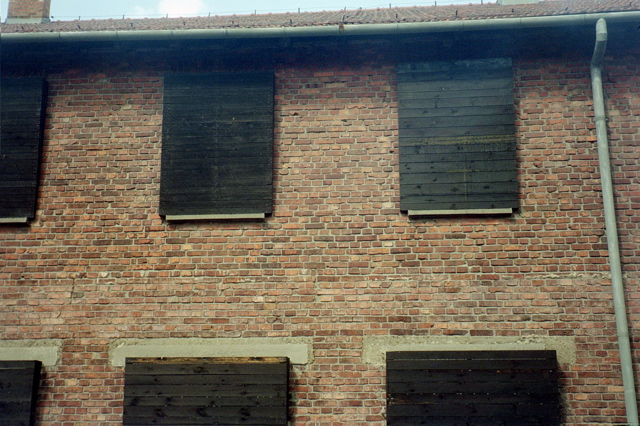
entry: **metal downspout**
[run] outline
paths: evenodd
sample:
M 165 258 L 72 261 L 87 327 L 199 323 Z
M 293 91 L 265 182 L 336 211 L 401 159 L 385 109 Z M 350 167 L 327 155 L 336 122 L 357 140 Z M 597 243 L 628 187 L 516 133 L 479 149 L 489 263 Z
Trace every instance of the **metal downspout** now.
M 615 205 L 612 181 L 603 90 L 602 85 L 602 65 L 607 42 L 607 27 L 605 19 L 598 19 L 596 26 L 596 42 L 591 63 L 591 75 L 596 128 L 599 163 L 601 178 L 607 240 L 609 255 L 617 333 L 621 363 L 627 421 L 629 425 L 638 426 L 638 411 L 634 380 L 629 331 L 626 308 L 621 266 L 615 210 Z

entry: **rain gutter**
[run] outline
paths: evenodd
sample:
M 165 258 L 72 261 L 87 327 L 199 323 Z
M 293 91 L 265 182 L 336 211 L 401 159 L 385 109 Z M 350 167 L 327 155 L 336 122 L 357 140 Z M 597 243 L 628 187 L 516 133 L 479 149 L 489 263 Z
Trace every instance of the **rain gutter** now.
M 609 22 L 640 22 L 640 11 L 617 12 L 533 17 L 532 17 L 422 22 L 411 23 L 349 24 L 318 26 L 251 28 L 229 28 L 174 30 L 123 30 L 101 31 L 73 31 L 1 33 L 0 40 L 5 43 L 111 41 L 165 40 L 219 39 L 313 37 L 385 35 L 395 35 L 421 33 L 533 28 L 590 25 L 594 25 L 598 19 L 606 17 Z
M 612 179 L 607 131 L 607 123 L 602 82 L 602 69 L 607 40 L 607 22 L 603 19 L 599 19 L 596 25 L 596 41 L 591 62 L 591 74 L 599 163 L 602 187 L 606 232 L 609 256 L 617 334 L 621 363 L 627 421 L 629 425 L 635 426 L 639 425 L 637 402 L 635 388 L 629 331 L 620 256 Z

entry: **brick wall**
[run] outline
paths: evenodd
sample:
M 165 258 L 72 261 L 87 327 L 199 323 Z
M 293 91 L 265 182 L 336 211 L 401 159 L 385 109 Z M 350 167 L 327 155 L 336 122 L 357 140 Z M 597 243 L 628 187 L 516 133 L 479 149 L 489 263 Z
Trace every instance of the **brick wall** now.
M 624 407 L 607 258 L 587 58 L 514 60 L 521 210 L 511 217 L 437 218 L 410 220 L 399 212 L 399 184 L 396 92 L 394 62 L 385 58 L 350 60 L 350 64 L 290 57 L 276 65 L 275 213 L 263 222 L 166 223 L 158 216 L 162 109 L 162 69 L 149 67 L 145 72 L 125 64 L 106 71 L 78 68 L 48 75 L 49 93 L 42 177 L 37 218 L 27 227 L 0 227 L 0 335 L 2 339 L 63 339 L 62 358 L 58 365 L 46 367 L 37 416 L 42 425 L 98 424 L 111 426 L 121 422 L 124 372 L 109 363 L 109 344 L 118 338 L 188 338 L 309 337 L 313 343 L 313 363 L 292 366 L 291 418 L 296 425 L 383 425 L 385 408 L 385 366 L 363 361 L 362 353 L 367 337 L 396 336 L 443 339 L 454 344 L 469 338 L 519 338 L 524 342 L 564 336 L 575 339 L 575 362 L 560 364 L 566 424 L 624 424 Z M 608 58 L 606 86 L 623 258 L 632 326 L 637 329 L 640 318 L 638 208 L 640 204 L 639 68 L 623 57 Z

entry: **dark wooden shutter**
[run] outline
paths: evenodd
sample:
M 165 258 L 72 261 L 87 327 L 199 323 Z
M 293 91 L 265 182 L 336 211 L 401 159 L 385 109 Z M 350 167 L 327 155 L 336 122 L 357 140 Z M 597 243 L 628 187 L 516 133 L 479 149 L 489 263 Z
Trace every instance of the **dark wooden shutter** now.
M 387 417 L 389 426 L 408 425 L 540 425 L 551 426 L 560 424 L 560 414 L 556 351 L 418 351 L 414 352 L 387 352 Z
M 41 362 L 37 361 L 0 361 L 0 424 L 4 426 L 35 425 L 35 417 L 37 396 L 40 379 Z
M 512 70 L 511 59 L 496 59 L 402 64 L 398 66 L 401 207 L 403 211 L 432 211 L 509 209 L 518 207 Z
M 11 221 L 11 219 L 32 219 L 35 215 L 37 194 L 46 103 L 46 83 L 41 77 L 30 78 L 1 78 L 0 83 L 0 194 L 0 221 Z
M 126 360 L 125 380 L 124 425 L 147 424 L 194 425 L 211 424 L 240 425 L 286 425 L 288 405 L 288 377 L 289 365 L 288 358 L 230 358 L 158 359 L 139 358 Z
M 274 76 L 271 72 L 230 73 L 167 75 L 164 79 L 164 99 L 160 207 L 160 215 L 254 214 L 271 212 L 272 208 Z

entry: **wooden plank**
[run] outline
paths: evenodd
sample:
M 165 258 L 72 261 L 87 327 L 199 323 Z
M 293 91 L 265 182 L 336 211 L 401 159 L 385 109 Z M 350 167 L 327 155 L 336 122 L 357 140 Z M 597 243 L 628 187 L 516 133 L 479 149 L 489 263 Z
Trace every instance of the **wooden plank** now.
M 549 394 L 549 384 L 541 382 L 518 382 L 515 379 L 510 382 L 484 382 L 476 383 L 472 381 L 455 381 L 452 377 L 451 381 L 435 384 L 431 382 L 417 382 L 417 381 L 401 383 L 392 381 L 388 384 L 389 393 L 396 399 L 404 399 L 398 394 L 411 393 L 435 393 L 439 395 L 443 395 L 459 393 L 465 394 L 472 393 L 477 393 L 496 394 L 509 393 L 525 395 L 534 394 Z M 416 376 L 420 373 L 415 372 Z
M 507 370 L 491 370 L 487 371 L 469 370 L 419 370 L 419 380 L 414 370 L 410 369 L 406 370 L 394 368 L 397 366 L 389 364 L 389 370 L 394 372 L 389 383 L 410 383 L 416 380 L 426 383 L 440 383 L 444 381 L 455 381 L 461 383 L 469 382 L 482 383 L 508 383 L 516 379 L 520 382 L 548 382 L 556 379 L 557 373 L 555 369 L 517 370 L 505 369 Z
M 484 107 L 507 106 L 513 105 L 513 89 L 502 89 L 498 90 L 469 91 L 466 93 L 451 93 L 446 96 L 436 93 L 416 93 L 410 92 L 399 94 L 399 117 L 404 117 L 404 111 L 425 108 L 460 108 L 465 107 L 469 108 Z
M 180 425 L 234 425 L 259 426 L 276 425 L 285 426 L 287 423 L 280 418 L 270 418 L 244 417 L 240 418 L 234 417 L 207 417 L 195 418 L 191 416 L 183 417 L 158 417 L 154 418 L 142 417 L 136 417 L 129 415 L 123 425 L 169 425 L 173 426 Z M 188 415 L 192 413 L 185 413 Z
M 503 89 L 506 90 L 513 89 L 512 78 L 499 78 L 495 79 L 487 78 L 480 78 L 476 79 L 452 80 L 439 80 L 403 82 L 398 82 L 398 89 L 404 93 L 415 93 L 417 94 L 428 93 L 435 97 L 436 94 L 449 96 L 449 94 L 455 93 L 459 96 L 475 96 L 469 94 L 470 90 L 474 95 L 478 91 L 485 91 L 486 95 L 491 95 L 490 91 Z
M 483 69 L 475 68 L 463 70 L 454 68 L 446 70 L 431 71 L 431 72 L 426 71 L 398 72 L 397 77 L 399 83 L 421 81 L 447 81 L 481 79 L 513 79 L 513 72 L 510 67 L 499 67 L 497 68 L 491 68 Z
M 167 202 L 171 202 L 180 204 L 189 203 L 191 207 L 204 207 L 209 204 L 212 209 L 225 206 L 230 207 L 242 202 L 242 207 L 248 208 L 256 205 L 260 203 L 264 205 L 268 204 L 273 192 L 272 188 L 265 188 L 261 186 L 254 189 L 251 194 L 238 194 L 238 188 L 246 188 L 239 185 L 220 188 L 214 188 L 190 186 L 183 190 L 176 188 L 165 193 Z
M 193 359 L 177 358 L 163 358 L 159 359 L 147 358 L 128 358 L 126 364 L 127 372 L 134 374 L 148 373 L 159 374 L 251 374 L 259 374 L 286 373 L 288 368 L 287 359 L 282 357 L 240 357 L 226 358 L 222 357 L 220 358 L 197 358 Z
M 557 383 L 554 392 L 533 393 L 529 392 L 522 393 L 498 392 L 493 393 L 484 391 L 476 393 L 469 391 L 450 393 L 435 392 L 433 393 L 419 393 L 415 392 L 407 393 L 393 393 L 387 397 L 389 405 L 398 405 L 407 404 L 411 405 L 428 404 L 442 404 L 445 400 L 447 404 L 456 403 L 460 404 L 481 403 L 520 404 L 528 404 L 557 403 Z
M 513 105 L 507 104 L 499 104 L 497 105 L 469 106 L 456 107 L 448 106 L 439 106 L 427 107 L 423 105 L 412 108 L 403 108 L 399 119 L 407 119 L 429 117 L 454 117 L 477 116 L 483 116 L 504 115 L 509 114 L 513 120 L 514 109 Z
M 164 76 L 165 84 L 165 90 L 180 87 L 192 87 L 196 89 L 204 86 L 225 87 L 237 85 L 241 87 L 249 86 L 253 84 L 259 87 L 263 87 L 263 85 L 273 81 L 272 73 L 260 71 L 245 71 L 241 72 L 198 73 L 182 73 L 168 74 Z
M 406 130 L 411 129 L 430 129 L 440 127 L 448 127 L 474 128 L 478 126 L 501 126 L 512 125 L 514 119 L 513 114 L 495 114 L 493 115 L 471 115 L 465 116 L 463 121 L 458 117 L 433 116 L 421 117 L 401 118 L 399 122 L 401 127 Z
M 438 61 L 422 62 L 402 63 L 397 65 L 397 70 L 399 74 L 410 72 L 439 72 L 455 70 L 464 70 L 464 69 L 481 71 L 485 70 L 511 68 L 512 64 L 511 58 L 487 58 L 485 59 L 466 60 L 456 61 Z
M 284 386 L 275 386 L 271 383 L 261 384 L 249 384 L 245 383 L 220 385 L 222 384 L 200 385 L 193 385 L 189 384 L 181 385 L 162 385 L 152 386 L 148 384 L 141 385 L 137 384 L 128 385 L 129 376 L 126 377 L 126 385 L 125 396 L 130 397 L 164 397 L 169 396 L 222 398 L 223 397 L 236 397 L 239 395 L 244 395 L 248 397 L 275 398 L 281 398 L 286 397 L 287 391 Z
M 233 407 L 237 406 L 278 407 L 287 403 L 286 390 L 281 397 L 270 397 L 247 395 L 241 397 L 235 396 L 221 396 L 217 397 L 205 396 L 191 396 L 186 399 L 183 395 L 163 396 L 156 397 L 154 396 L 126 396 L 124 400 L 124 406 L 204 406 L 208 405 Z
M 451 179 L 451 182 L 434 183 L 430 182 L 420 182 L 421 175 L 417 175 L 415 179 L 411 179 L 411 176 L 405 177 L 401 184 L 401 188 L 408 202 L 422 200 L 426 202 L 448 203 L 488 200 L 495 200 L 499 202 L 518 198 L 518 186 L 516 181 L 499 181 L 495 180 L 491 182 L 465 182 L 464 176 L 459 176 L 458 179 Z
M 237 194 L 238 197 L 245 197 L 242 199 L 250 199 L 251 195 L 266 194 L 270 194 L 272 185 L 263 185 L 262 183 L 266 176 L 260 173 L 253 173 L 244 178 L 240 174 L 229 177 L 224 173 L 218 173 L 214 171 L 203 171 L 199 180 L 197 175 L 192 175 L 180 172 L 176 172 L 174 177 L 165 184 L 163 193 L 167 195 L 178 193 L 190 192 L 194 195 L 211 194 L 209 195 L 223 194 L 229 191 L 237 193 L 239 188 L 252 188 L 251 193 Z M 218 179 L 222 181 L 214 184 L 208 184 L 201 180 L 207 178 Z
M 30 190 L 37 187 L 37 181 L 28 178 L 30 176 L 17 175 L 7 175 L 3 176 L 3 180 L 0 180 L 0 188 L 6 188 L 5 194 L 9 194 L 14 193 L 27 195 L 32 192 Z
M 194 173 L 200 172 L 201 176 L 199 178 L 200 182 L 215 186 L 224 186 L 225 182 L 216 179 L 234 180 L 234 177 L 245 175 L 265 178 L 271 176 L 272 172 L 271 162 L 265 162 L 265 159 L 255 159 L 250 157 L 246 163 L 239 160 L 235 160 L 231 161 L 224 157 L 205 157 L 205 160 L 191 161 L 184 159 L 171 159 L 162 164 L 162 167 L 168 167 L 176 176 L 172 175 L 168 181 L 179 179 L 183 179 L 187 176 Z
M 393 405 L 387 407 L 387 415 L 391 417 L 398 415 L 404 416 L 419 417 L 433 416 L 442 417 L 460 417 L 469 416 L 498 417 L 515 419 L 522 416 L 546 418 L 545 413 L 551 413 L 558 410 L 557 404 L 483 404 L 479 403 L 463 404 L 448 404 L 413 405 Z
M 437 359 L 454 360 L 467 359 L 471 360 L 494 359 L 502 360 L 503 359 L 544 359 L 555 362 L 556 358 L 556 352 L 552 350 L 488 350 L 486 351 L 395 351 L 387 352 L 386 357 L 386 361 L 403 360 L 420 360 Z
M 3 158 L 0 158 L 0 163 L 5 162 L 10 159 L 13 163 L 16 160 L 37 160 L 39 157 L 39 148 L 37 140 L 24 141 L 6 140 L 6 143 L 2 145 Z M 23 166 L 31 166 L 31 164 L 23 164 Z
M 457 99 L 451 103 L 458 102 L 465 106 L 477 106 L 485 102 L 491 105 L 508 105 L 513 103 L 513 88 L 505 85 L 502 87 L 484 87 L 468 88 L 465 90 L 458 90 L 438 91 L 428 90 L 424 87 L 421 88 L 415 87 L 409 89 L 401 86 L 399 88 L 398 96 L 399 106 L 403 108 L 409 103 L 421 100 L 426 102 L 431 101 L 438 101 L 435 105 L 440 107 L 452 105 L 446 101 L 449 99 Z M 498 99 L 504 99 L 504 103 L 497 104 L 493 102 Z M 461 98 L 468 100 L 464 103 Z
M 179 366 L 186 365 L 200 367 L 198 366 L 219 364 L 228 365 L 257 364 L 289 364 L 289 358 L 285 357 L 167 357 L 132 357 L 126 359 L 126 365 L 131 366 L 136 364 L 173 365 Z
M 234 148 L 241 149 L 246 146 L 252 146 L 257 150 L 268 149 L 272 146 L 268 143 L 273 140 L 273 135 L 266 132 L 260 133 L 257 132 L 253 134 L 248 133 L 240 134 L 235 133 L 226 136 L 218 134 L 215 138 L 211 138 L 211 143 L 202 142 L 204 137 L 208 137 L 207 135 L 187 134 L 167 134 L 163 136 L 163 150 L 172 151 L 179 151 L 184 148 L 194 150 L 199 144 L 205 149 L 214 149 L 214 147 L 220 147 L 224 149 L 230 149 Z
M 213 149 L 211 150 L 204 150 L 199 157 L 195 157 L 197 150 L 193 149 L 186 152 L 178 152 L 168 153 L 163 159 L 161 163 L 161 167 L 168 167 L 173 171 L 188 170 L 192 168 L 212 168 L 216 170 L 224 170 L 231 171 L 235 168 L 238 172 L 230 173 L 231 176 L 238 173 L 244 173 L 244 169 L 252 170 L 254 168 L 260 169 L 254 173 L 263 172 L 269 173 L 272 169 L 273 159 L 267 153 L 251 152 L 243 156 L 242 152 L 237 153 L 233 151 L 227 152 Z
M 182 135 L 188 135 L 192 137 L 199 136 L 203 138 L 203 143 L 213 143 L 219 137 L 226 138 L 230 137 L 247 135 L 247 137 L 264 136 L 272 135 L 272 128 L 273 124 L 270 120 L 256 121 L 251 122 L 247 121 L 217 121 L 208 120 L 202 122 L 182 121 L 172 124 L 164 124 L 163 134 L 167 134 L 171 138 L 178 138 Z M 175 117 L 175 119 L 180 119 L 180 117 Z
M 411 155 L 402 155 L 403 163 L 401 170 L 413 170 L 414 173 L 423 170 L 423 173 L 466 173 L 499 170 L 512 170 L 516 154 L 512 151 L 488 151 L 479 153 L 465 153 L 457 155 L 445 154 L 437 154 L 429 155 L 425 154 Z
M 514 419 L 508 419 L 501 417 L 461 416 L 460 418 L 431 416 L 427 418 L 419 417 L 412 417 L 396 416 L 386 422 L 388 426 L 415 426 L 419 425 L 440 426 L 494 426 L 498 425 L 503 426 L 539 426 L 543 425 L 548 426 L 560 425 L 560 419 L 556 417 L 545 416 L 544 418 L 536 417 L 521 417 Z
M 192 184 L 185 184 L 182 189 L 177 185 L 166 188 L 166 192 L 164 193 L 168 200 L 176 200 L 182 196 L 192 198 L 194 202 L 201 200 L 222 202 L 227 201 L 250 202 L 253 200 L 267 199 L 271 197 L 273 190 L 271 186 L 267 187 L 262 185 L 251 187 L 241 182 L 225 186 L 207 186 Z M 245 189 L 250 188 L 253 190 L 249 193 L 239 192 L 239 188 Z
M 279 418 L 284 419 L 282 407 L 266 406 L 241 407 L 235 406 L 215 406 L 209 404 L 197 406 L 167 406 L 163 405 L 154 407 L 140 406 L 129 406 L 124 408 L 137 417 L 144 416 L 149 418 L 156 417 L 196 417 L 223 418 L 225 417 L 230 419 L 242 417 L 265 418 Z
M 270 88 L 263 88 L 257 89 L 236 87 L 215 91 L 204 88 L 201 90 L 185 91 L 181 89 L 179 93 L 173 93 L 165 91 L 164 98 L 164 111 L 174 114 L 181 114 L 186 111 L 194 114 L 198 114 L 204 109 L 212 112 L 216 114 L 220 113 L 224 115 L 231 113 L 242 113 L 262 115 L 265 114 L 251 107 L 255 106 L 257 97 L 269 105 L 273 104 L 272 91 Z M 238 97 L 239 93 L 245 96 Z
M 405 191 L 408 197 L 412 195 L 435 198 L 436 197 L 454 196 L 461 197 L 489 197 L 495 200 L 494 194 L 508 193 L 513 195 L 517 194 L 517 182 L 490 182 L 486 183 L 479 183 L 425 184 L 406 185 L 401 188 Z
M 515 126 L 510 124 L 505 125 L 480 125 L 472 127 L 453 127 L 415 128 L 410 128 L 404 129 L 401 135 L 400 140 L 404 138 L 419 138 L 442 137 L 481 136 L 487 136 L 499 134 L 514 134 L 515 130 Z
M 155 386 L 189 384 L 190 386 L 209 385 L 215 386 L 222 385 L 267 384 L 278 384 L 282 382 L 281 374 L 238 374 L 234 375 L 226 374 L 200 374 L 184 375 L 186 374 L 170 375 L 166 374 L 162 375 L 128 375 L 128 384 L 133 385 L 151 385 Z
M 515 137 L 508 135 L 467 136 L 459 137 L 425 138 L 415 138 L 417 139 L 404 138 L 401 140 L 400 151 L 400 156 L 411 155 L 423 155 L 446 154 L 453 158 L 460 155 L 481 153 L 498 152 L 506 151 L 512 152 L 515 157 Z
M 409 185 L 422 184 L 427 185 L 441 183 L 455 183 L 459 184 L 466 183 L 492 183 L 513 182 L 517 184 L 517 177 L 513 175 L 512 170 L 494 170 L 482 172 L 476 171 L 470 175 L 465 173 L 447 173 L 444 177 L 442 172 L 430 173 L 425 169 L 430 166 L 422 163 L 411 163 L 403 166 L 401 173 L 401 185 Z
M 190 86 L 185 84 L 180 84 L 173 83 L 165 78 L 165 86 L 164 95 L 170 104 L 181 103 L 187 104 L 200 103 L 204 103 L 205 99 L 222 100 L 228 100 L 233 103 L 241 104 L 246 103 L 246 98 L 238 97 L 239 93 L 257 97 L 265 97 L 270 95 L 272 80 L 257 84 L 245 84 L 241 82 L 237 84 L 214 83 L 206 85 L 199 85 L 195 84 Z M 195 94 L 198 97 L 189 102 L 188 97 Z M 221 86 L 214 86 L 218 84 Z

